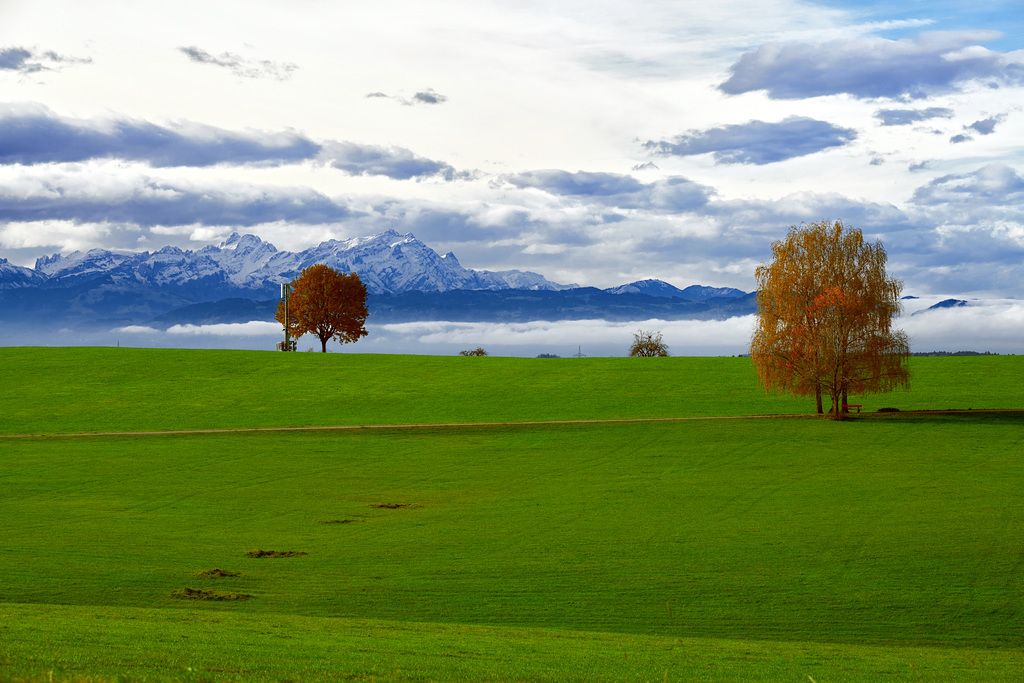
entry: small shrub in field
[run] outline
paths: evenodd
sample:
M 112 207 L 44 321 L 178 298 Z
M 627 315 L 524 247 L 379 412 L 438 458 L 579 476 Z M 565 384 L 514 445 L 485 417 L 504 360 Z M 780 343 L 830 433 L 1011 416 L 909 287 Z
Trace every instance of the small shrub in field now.
M 481 347 L 477 347 L 477 348 L 469 350 L 461 350 L 458 355 L 465 356 L 487 356 L 488 354 L 486 350 Z
M 665 357 L 669 356 L 668 349 L 668 345 L 663 342 L 661 332 L 641 331 L 634 334 L 634 340 L 629 350 L 629 356 L 634 357 Z

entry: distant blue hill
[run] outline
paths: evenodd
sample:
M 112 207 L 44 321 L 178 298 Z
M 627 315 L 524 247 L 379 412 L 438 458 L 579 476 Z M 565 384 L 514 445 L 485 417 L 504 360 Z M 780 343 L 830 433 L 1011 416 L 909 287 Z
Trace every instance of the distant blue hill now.
M 370 294 L 368 298 L 369 322 L 375 324 L 428 321 L 473 322 L 516 322 L 600 319 L 625 322 L 638 320 L 722 319 L 756 313 L 756 294 L 697 302 L 679 298 L 655 297 L 642 294 L 614 294 L 595 288 L 577 288 L 557 291 L 537 290 L 458 290 L 443 292 L 409 292 L 389 294 Z M 254 320 L 273 321 L 277 307 L 277 300 L 255 301 L 231 298 L 180 307 L 150 319 L 147 324 L 160 328 L 190 324 L 240 323 Z
M 946 299 L 935 304 L 925 309 L 913 313 L 912 315 L 918 315 L 928 311 L 969 306 L 968 302 L 964 300 L 954 299 Z
M 646 279 L 602 290 L 614 294 L 642 294 L 654 297 L 675 298 L 701 302 L 717 298 L 739 298 L 745 296 L 749 293 L 733 288 L 721 288 L 697 285 L 693 285 L 680 289 L 666 282 L 656 279 Z

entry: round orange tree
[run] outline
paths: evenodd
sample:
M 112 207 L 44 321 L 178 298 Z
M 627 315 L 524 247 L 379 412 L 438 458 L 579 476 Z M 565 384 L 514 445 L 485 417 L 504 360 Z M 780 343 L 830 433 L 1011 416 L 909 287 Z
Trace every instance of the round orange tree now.
M 765 390 L 786 391 L 798 396 L 816 395 L 818 412 L 822 412 L 821 394 L 831 397 L 831 413 L 837 419 L 842 419 L 848 393 L 860 394 L 889 391 L 907 385 L 909 377 L 906 362 L 910 354 L 907 334 L 892 328 L 892 319 L 899 313 L 902 282 L 885 275 L 886 253 L 880 242 L 865 243 L 861 231 L 836 223 L 821 222 L 802 227 L 791 227 L 786 239 L 772 243 L 773 261 L 758 268 L 755 275 L 758 288 L 758 317 L 751 344 L 751 357 Z
M 326 343 L 333 337 L 342 344 L 357 341 L 368 334 L 364 326 L 368 313 L 366 302 L 368 292 L 356 273 L 344 274 L 321 263 L 304 269 L 293 282 L 287 306 L 287 321 L 285 317 L 286 306 L 284 300 L 279 303 L 276 319 L 285 326 L 290 337 L 297 338 L 306 333 L 312 333 L 321 340 L 322 352 L 326 352 Z

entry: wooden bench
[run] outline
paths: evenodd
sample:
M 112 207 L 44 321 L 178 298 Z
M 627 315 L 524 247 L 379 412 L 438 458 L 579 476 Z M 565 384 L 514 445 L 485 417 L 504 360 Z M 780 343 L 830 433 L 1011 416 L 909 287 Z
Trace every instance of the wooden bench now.
M 857 409 L 857 413 L 860 413 L 862 406 L 863 405 L 855 404 L 844 404 L 843 403 L 842 408 L 847 411 L 851 408 L 855 408 Z

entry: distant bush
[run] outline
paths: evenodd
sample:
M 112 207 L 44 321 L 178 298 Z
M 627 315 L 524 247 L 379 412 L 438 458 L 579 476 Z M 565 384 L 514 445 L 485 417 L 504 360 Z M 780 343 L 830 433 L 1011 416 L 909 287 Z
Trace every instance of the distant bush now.
M 537 355 L 536 358 L 560 358 L 560 356 L 556 354 L 543 353 Z
M 882 407 L 884 408 L 879 408 L 877 412 L 882 413 L 887 413 L 900 412 L 900 409 L 892 407 Z
M 629 350 L 629 356 L 634 357 L 665 357 L 669 356 L 668 349 L 668 345 L 663 342 L 661 332 L 638 331 L 634 336 L 634 340 Z
M 487 356 L 488 354 L 486 350 L 481 347 L 476 348 L 471 350 L 461 350 L 458 355 L 465 356 Z

